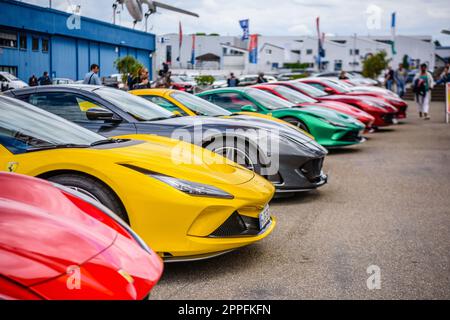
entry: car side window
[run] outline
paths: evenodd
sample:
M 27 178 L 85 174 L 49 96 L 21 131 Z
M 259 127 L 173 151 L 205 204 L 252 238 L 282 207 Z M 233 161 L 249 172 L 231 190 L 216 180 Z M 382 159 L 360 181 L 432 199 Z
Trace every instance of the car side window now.
M 39 93 L 30 95 L 27 102 L 35 106 L 59 116 L 70 121 L 77 122 L 85 122 L 89 121 L 104 122 L 100 120 L 89 120 L 86 115 L 87 111 L 92 108 L 105 109 L 97 103 L 80 95 L 69 93 L 64 93 L 54 92 L 52 93 Z
M 239 112 L 243 106 L 251 105 L 257 109 L 259 108 L 251 101 L 237 93 L 218 93 L 211 96 L 210 102 L 211 102 L 233 112 Z
M 144 96 L 146 99 L 164 108 L 169 111 L 173 112 L 177 112 L 182 115 L 185 116 L 189 115 L 185 112 L 185 111 L 174 104 L 168 100 L 162 97 L 158 96 Z
M 318 83 L 308 83 L 308 85 L 310 85 L 320 90 L 324 91 L 325 89 L 326 88 L 322 85 Z

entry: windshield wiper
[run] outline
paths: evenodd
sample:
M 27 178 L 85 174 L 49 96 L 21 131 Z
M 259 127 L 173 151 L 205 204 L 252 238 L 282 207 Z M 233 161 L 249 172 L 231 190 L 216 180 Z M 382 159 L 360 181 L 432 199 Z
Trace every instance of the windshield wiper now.
M 103 139 L 105 140 L 100 140 L 95 142 L 90 145 L 90 147 L 92 147 L 109 144 L 122 143 L 130 140 L 128 139 Z
M 68 143 L 66 144 L 57 144 L 42 146 L 35 146 L 27 149 L 27 152 L 31 152 L 38 151 L 55 149 L 74 148 L 87 148 L 91 147 L 89 145 L 75 144 Z

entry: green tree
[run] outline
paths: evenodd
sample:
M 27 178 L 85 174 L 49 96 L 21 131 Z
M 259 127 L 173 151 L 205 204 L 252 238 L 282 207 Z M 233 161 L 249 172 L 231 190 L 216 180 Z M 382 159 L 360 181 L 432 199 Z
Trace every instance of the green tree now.
M 137 77 L 140 69 L 144 67 L 142 63 L 132 56 L 127 55 L 127 56 L 120 58 L 116 59 L 114 63 L 114 65 L 118 71 L 118 72 L 122 74 L 122 80 L 125 85 L 127 83 L 128 75 L 130 75 L 133 77 Z
M 213 76 L 209 75 L 200 75 L 195 78 L 195 80 L 198 86 L 206 86 L 211 85 L 214 83 L 215 79 Z
M 376 78 L 381 74 L 381 72 L 387 68 L 391 60 L 387 58 L 387 54 L 384 50 L 373 55 L 369 55 L 365 60 L 363 63 L 363 76 L 375 79 Z

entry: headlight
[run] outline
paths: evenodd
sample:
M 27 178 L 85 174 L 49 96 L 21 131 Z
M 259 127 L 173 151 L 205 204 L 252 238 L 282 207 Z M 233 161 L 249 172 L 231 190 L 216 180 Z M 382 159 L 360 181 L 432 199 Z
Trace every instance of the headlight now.
M 149 176 L 167 184 L 180 191 L 192 196 L 208 197 L 229 199 L 233 199 L 234 196 L 220 189 L 213 186 L 198 183 L 186 180 L 176 178 L 168 176 L 154 173 L 156 174 L 149 174 Z

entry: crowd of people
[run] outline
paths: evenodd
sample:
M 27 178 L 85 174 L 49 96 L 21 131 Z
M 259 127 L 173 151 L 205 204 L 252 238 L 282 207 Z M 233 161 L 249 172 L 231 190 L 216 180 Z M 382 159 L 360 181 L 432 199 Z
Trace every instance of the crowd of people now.
M 47 71 L 45 71 L 41 77 L 37 78 L 34 74 L 30 77 L 28 81 L 28 85 L 32 87 L 32 86 L 45 85 L 50 85 L 52 84 L 52 80 L 49 75 Z

